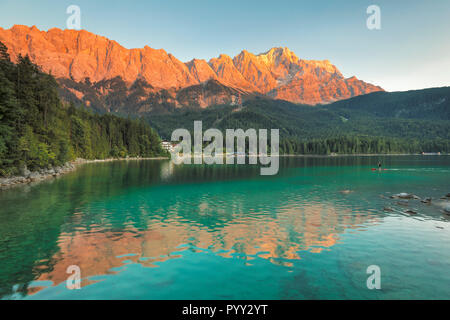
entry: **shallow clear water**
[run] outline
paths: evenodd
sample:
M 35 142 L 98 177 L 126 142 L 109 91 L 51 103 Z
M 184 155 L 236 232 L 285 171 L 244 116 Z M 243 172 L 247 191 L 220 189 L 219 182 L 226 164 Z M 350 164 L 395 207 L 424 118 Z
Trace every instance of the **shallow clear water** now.
M 450 192 L 450 156 L 397 156 L 386 157 L 282 158 L 278 176 L 261 177 L 256 166 L 174 166 L 168 161 L 119 162 L 84 165 L 74 172 L 54 180 L 0 192 L 0 299 L 29 299 L 450 299 L 450 216 L 443 215 L 441 197 Z M 432 206 L 411 199 L 407 208 L 388 197 L 401 191 L 434 198 Z M 80 266 L 82 279 L 82 290 L 66 289 L 67 268 L 72 265 Z M 369 265 L 378 265 L 381 271 L 381 290 L 368 290 L 366 282 L 369 275 L 366 271 Z M 391 170 L 371 172 L 379 159 Z M 418 211 L 417 216 L 403 213 L 407 209 Z M 393 212 L 384 212 L 386 206 L 392 207 Z M 347 189 L 354 191 L 346 194 L 339 192 Z

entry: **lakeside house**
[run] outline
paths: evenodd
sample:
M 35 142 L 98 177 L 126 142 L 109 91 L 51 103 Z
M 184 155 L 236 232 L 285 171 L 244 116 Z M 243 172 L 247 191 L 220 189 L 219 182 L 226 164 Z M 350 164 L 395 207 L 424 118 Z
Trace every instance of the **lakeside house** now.
M 167 151 L 170 152 L 174 151 L 174 144 L 173 146 L 172 142 L 162 141 L 161 143 L 161 147 Z

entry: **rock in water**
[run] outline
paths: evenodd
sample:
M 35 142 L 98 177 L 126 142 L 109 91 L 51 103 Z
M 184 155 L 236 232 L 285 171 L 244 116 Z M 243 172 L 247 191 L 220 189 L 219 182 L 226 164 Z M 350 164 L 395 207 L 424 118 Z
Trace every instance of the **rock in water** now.
M 450 204 L 446 204 L 448 205 L 445 205 L 443 209 L 446 214 L 450 214 Z
M 412 194 L 406 193 L 398 193 L 400 194 L 396 194 L 390 197 L 393 199 L 421 199 L 417 196 Z

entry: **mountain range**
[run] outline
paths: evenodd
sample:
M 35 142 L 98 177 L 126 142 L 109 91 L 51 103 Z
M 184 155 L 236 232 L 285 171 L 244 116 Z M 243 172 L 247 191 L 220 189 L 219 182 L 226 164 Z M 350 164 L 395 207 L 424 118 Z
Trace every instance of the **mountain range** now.
M 66 100 L 85 105 L 97 111 L 108 112 L 140 114 L 155 111 L 163 111 L 186 106 L 191 106 L 203 108 L 214 105 L 227 104 L 235 105 L 259 97 L 284 100 L 295 103 L 312 105 L 325 104 L 369 93 L 384 90 L 378 86 L 359 80 L 355 77 L 345 78 L 337 68 L 327 60 L 303 60 L 287 48 L 273 48 L 263 54 L 253 54 L 245 50 L 233 58 L 224 54 L 208 61 L 196 59 L 184 63 L 162 49 L 154 49 L 147 46 L 141 49 L 128 49 L 113 40 L 85 31 L 53 29 L 42 31 L 35 27 L 16 25 L 9 29 L 0 29 L 0 41 L 6 45 L 13 61 L 17 60 L 18 55 L 28 55 L 33 62 L 58 79 L 61 87 L 61 96 Z

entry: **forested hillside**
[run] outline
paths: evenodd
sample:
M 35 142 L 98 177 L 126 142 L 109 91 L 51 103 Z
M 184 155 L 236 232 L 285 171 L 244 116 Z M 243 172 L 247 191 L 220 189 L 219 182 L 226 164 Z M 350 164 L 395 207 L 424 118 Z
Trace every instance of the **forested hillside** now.
M 423 119 L 438 120 L 450 120 L 450 87 L 443 87 L 441 88 L 435 88 L 402 92 L 378 92 L 356 97 L 350 99 L 339 101 L 327 106 L 330 109 L 350 114 L 354 116 L 373 116 L 383 118 Z
M 7 175 L 16 174 L 26 165 L 30 170 L 63 164 L 78 157 L 88 159 L 102 159 L 110 157 L 141 156 L 155 156 L 163 154 L 158 133 L 142 121 L 126 119 L 111 115 L 99 115 L 73 105 L 63 105 L 58 96 L 58 84 L 52 76 L 44 73 L 26 57 L 19 57 L 16 65 L 11 62 L 5 46 L 0 41 L 0 175 Z
M 279 100 L 256 99 L 244 102 L 243 106 L 216 106 L 204 110 L 194 109 L 181 109 L 169 114 L 150 114 L 145 117 L 164 139 L 170 139 L 171 132 L 177 128 L 186 128 L 193 130 L 193 120 L 202 120 L 204 131 L 208 128 L 217 128 L 223 130 L 229 128 L 255 128 L 280 129 L 280 152 L 288 154 L 319 154 L 342 153 L 348 154 L 363 153 L 408 153 L 431 152 L 450 152 L 450 121 L 444 117 L 450 107 L 437 105 L 438 109 L 431 113 L 429 109 L 423 112 L 429 115 L 422 118 L 392 117 L 387 111 L 381 116 L 375 115 L 377 108 L 383 105 L 383 100 L 379 101 L 371 107 L 363 104 L 352 103 L 350 108 L 344 101 L 324 106 L 315 107 L 298 105 Z M 428 105 L 435 105 L 432 101 L 446 101 L 450 96 L 450 92 L 444 88 L 433 100 L 428 100 Z M 375 93 L 368 95 L 377 97 L 386 93 Z M 357 102 L 366 96 L 350 99 Z M 442 115 L 440 119 L 436 119 L 436 112 Z M 398 108 L 405 108 L 405 104 L 398 104 Z M 396 107 L 391 105 L 390 112 Z M 397 102 L 403 101 L 397 97 Z

